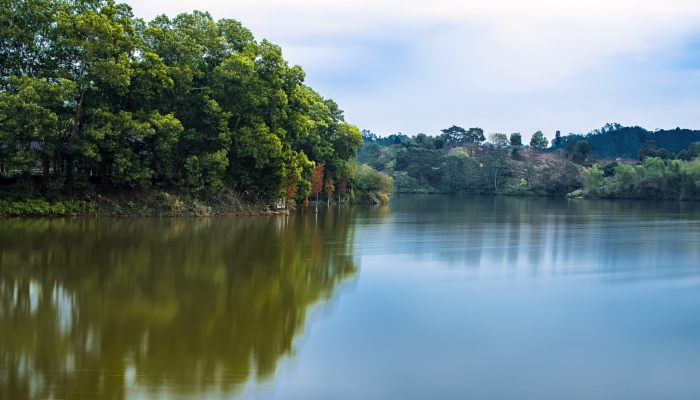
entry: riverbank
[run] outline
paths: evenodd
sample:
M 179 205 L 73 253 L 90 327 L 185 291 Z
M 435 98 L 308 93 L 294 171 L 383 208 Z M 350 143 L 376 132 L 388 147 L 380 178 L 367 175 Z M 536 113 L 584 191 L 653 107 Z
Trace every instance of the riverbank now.
M 137 216 L 228 216 L 265 215 L 279 213 L 262 202 L 243 199 L 240 195 L 230 192 L 223 193 L 213 198 L 201 199 L 184 194 L 165 192 L 146 192 L 137 194 L 103 195 L 98 194 L 77 198 L 7 197 L 0 199 L 0 217 L 51 217 L 74 216 L 118 216 L 122 217 Z

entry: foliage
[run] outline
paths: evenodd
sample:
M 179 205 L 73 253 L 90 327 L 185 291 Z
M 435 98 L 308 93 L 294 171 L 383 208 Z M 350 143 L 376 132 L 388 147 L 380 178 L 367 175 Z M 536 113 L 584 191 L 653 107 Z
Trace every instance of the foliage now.
M 450 151 L 445 159 L 443 170 L 443 174 L 444 186 L 448 192 L 454 193 L 461 192 L 472 192 L 479 179 L 482 172 L 480 170 L 482 167 L 474 157 L 470 157 L 466 151 L 460 148 Z
M 511 152 L 511 157 L 514 159 L 520 159 L 521 157 L 522 137 L 520 133 L 511 133 L 509 140 L 512 149 Z
M 656 147 L 656 142 L 653 140 L 647 140 L 644 144 L 640 149 L 638 153 L 638 159 L 641 161 L 648 157 L 657 157 L 666 160 L 673 157 L 668 150 L 664 148 L 658 149 Z M 691 144 L 688 150 L 682 150 L 679 154 L 677 158 L 689 160 L 698 156 L 694 154 L 693 147 L 696 144 Z
M 591 154 L 604 158 L 618 158 L 634 159 L 638 158 L 640 150 L 646 145 L 648 141 L 653 141 L 656 147 L 666 149 L 669 153 L 669 157 L 686 149 L 691 143 L 700 141 L 700 131 L 680 128 L 650 131 L 638 126 L 625 127 L 616 123 L 609 123 L 599 129 L 594 130 L 586 134 L 570 134 L 552 142 L 552 150 L 567 150 L 568 155 L 572 155 L 576 142 L 585 141 L 589 144 Z
M 597 164 L 585 170 L 585 195 L 591 197 L 618 198 L 646 198 L 676 200 L 700 200 L 700 157 L 691 161 L 677 160 L 664 160 L 658 157 L 645 157 L 638 165 L 620 164 L 614 169 L 614 175 L 605 178 Z
M 656 145 L 655 141 L 651 140 L 647 140 L 641 148 L 639 149 L 638 154 L 638 158 L 639 160 L 643 160 L 647 157 L 654 157 L 656 154 Z
M 48 201 L 44 199 L 20 199 L 16 200 L 4 199 L 0 199 L 0 216 L 58 216 L 94 214 L 96 210 L 95 206 L 92 202 L 74 200 L 52 201 Z
M 317 195 L 322 191 L 323 187 L 324 168 L 324 164 L 317 164 L 314 168 L 312 174 L 312 178 L 311 182 L 312 188 L 312 194 Z
M 502 151 L 493 151 L 489 152 L 485 160 L 484 167 L 490 180 L 493 185 L 493 191 L 498 192 L 504 177 L 510 174 L 512 169 L 506 160 L 506 154 Z
M 358 162 L 365 162 L 375 168 L 394 177 L 396 191 L 402 193 L 459 193 L 482 194 L 537 195 L 564 195 L 581 186 L 580 168 L 571 162 L 548 153 L 522 150 L 522 137 L 514 132 L 507 141 L 505 134 L 490 135 L 491 143 L 483 146 L 472 143 L 461 146 L 443 145 L 444 134 L 432 137 L 424 134 L 408 137 L 404 135 L 392 135 L 382 139 L 365 130 L 364 143 L 358 154 Z M 511 152 L 516 156 L 508 157 Z
M 577 189 L 572 192 L 568 193 L 567 196 L 569 198 L 575 199 L 579 199 L 583 197 L 584 196 L 584 192 L 583 189 Z
M 590 147 L 587 141 L 580 141 L 575 143 L 575 151 L 573 155 L 573 161 L 579 164 L 584 164 L 587 160 L 590 153 Z
M 522 145 L 522 137 L 520 133 L 511 133 L 509 140 L 511 146 L 516 147 L 521 147 Z
M 479 128 L 471 128 L 467 130 L 458 126 L 452 125 L 451 127 L 441 130 L 442 134 L 442 137 L 447 145 L 452 146 L 461 146 L 469 144 L 477 144 L 485 141 L 483 129 Z
M 355 179 L 355 194 L 357 201 L 362 202 L 380 204 L 384 204 L 388 201 L 394 185 L 393 178 L 376 170 L 365 164 L 361 164 L 357 169 Z
M 599 192 L 604 173 L 596 164 L 591 167 L 584 170 L 584 186 L 586 194 L 596 196 Z
M 618 124 L 609 124 L 588 135 L 575 135 L 563 136 L 558 131 L 550 148 L 546 148 L 547 140 L 541 131 L 535 132 L 529 148 L 523 148 L 522 135 L 513 132 L 506 143 L 504 135 L 497 133 L 489 135 L 490 144 L 482 145 L 464 140 L 468 131 L 457 126 L 446 129 L 438 136 L 418 135 L 411 137 L 401 134 L 379 137 L 368 131 L 363 131 L 364 145 L 359 149 L 358 160 L 394 177 L 397 191 L 407 193 L 470 193 L 524 195 L 563 195 L 574 192 L 591 197 L 635 197 L 692 199 L 695 194 L 692 162 L 686 165 L 678 160 L 690 161 L 700 156 L 700 142 L 692 143 L 676 156 L 664 148 L 657 149 L 653 140 L 644 145 L 642 164 L 636 166 L 623 159 L 603 162 L 590 140 L 597 146 L 602 137 L 609 138 L 618 137 L 626 144 L 627 129 Z M 666 144 L 670 137 L 689 136 L 683 131 L 655 132 L 654 137 L 663 137 Z M 590 166 L 585 171 L 581 166 Z
M 324 186 L 324 193 L 326 196 L 326 198 L 329 203 L 332 202 L 333 194 L 335 190 L 334 181 L 334 180 L 330 177 L 326 179 Z
M 561 135 L 561 133 L 558 129 L 555 133 L 555 137 L 552 141 L 552 148 L 557 149 L 558 149 L 562 148 L 565 142 Z
M 543 132 L 538 130 L 538 131 L 534 133 L 532 137 L 530 142 L 530 146 L 535 149 L 541 151 L 545 150 L 548 146 L 548 141 L 546 137 L 544 136 Z
M 489 135 L 489 140 L 494 146 L 499 147 L 499 148 L 508 146 L 510 143 L 509 139 L 507 135 L 502 133 L 494 133 Z
M 279 47 L 265 40 L 258 41 L 239 22 L 229 19 L 214 20 L 208 13 L 196 11 L 171 18 L 159 16 L 148 23 L 134 18 L 129 6 L 108 0 L 7 0 L 0 19 L 0 179 L 18 186 L 41 182 L 41 191 L 78 197 L 90 193 L 120 193 L 139 189 L 176 189 L 197 197 L 212 197 L 227 187 L 252 198 L 271 200 L 282 197 L 301 202 L 309 195 L 313 164 L 324 164 L 327 178 L 334 182 L 352 182 L 350 163 L 362 141 L 360 130 L 344 121 L 343 113 L 335 102 L 320 95 L 304 83 L 305 71 L 286 62 Z

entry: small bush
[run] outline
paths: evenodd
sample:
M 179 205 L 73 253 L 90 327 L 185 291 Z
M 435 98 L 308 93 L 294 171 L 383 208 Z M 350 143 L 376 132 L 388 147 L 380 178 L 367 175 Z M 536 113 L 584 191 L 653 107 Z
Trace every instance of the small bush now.
M 582 198 L 584 194 L 584 192 L 582 189 L 579 189 L 567 194 L 567 197 L 570 198 Z
M 386 204 L 393 190 L 394 184 L 393 178 L 383 173 L 377 171 L 365 164 L 358 167 L 355 178 L 355 200 L 362 203 Z

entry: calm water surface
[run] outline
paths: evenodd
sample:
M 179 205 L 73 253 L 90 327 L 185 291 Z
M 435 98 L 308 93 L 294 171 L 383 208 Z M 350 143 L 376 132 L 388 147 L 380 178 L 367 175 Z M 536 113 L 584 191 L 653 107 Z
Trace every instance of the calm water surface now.
M 5 399 L 222 399 L 467 399 L 700 399 L 700 208 L 697 204 L 571 201 L 556 199 L 471 198 L 433 196 L 398 196 L 388 207 L 339 207 L 285 217 L 148 219 L 0 220 L 0 398 Z

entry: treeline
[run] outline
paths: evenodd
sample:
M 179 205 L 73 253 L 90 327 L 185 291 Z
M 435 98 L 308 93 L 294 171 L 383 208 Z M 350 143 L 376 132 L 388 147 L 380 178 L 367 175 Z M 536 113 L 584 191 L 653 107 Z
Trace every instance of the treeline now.
M 700 131 L 680 130 L 650 132 L 638 127 L 623 127 L 618 124 L 607 124 L 603 127 L 585 135 L 571 134 L 563 136 L 557 131 L 551 143 L 540 130 L 534 133 L 528 145 L 524 145 L 521 133 L 492 133 L 487 136 L 481 128 L 463 128 L 455 125 L 434 136 L 423 134 L 408 136 L 400 133 L 381 138 L 369 131 L 363 131 L 363 144 L 358 153 L 358 160 L 394 177 L 397 192 L 414 193 L 452 193 L 538 195 L 562 195 L 571 193 L 575 196 L 677 199 L 698 199 L 697 159 L 700 155 Z
M 690 144 L 688 149 L 682 151 L 685 159 L 662 159 L 651 147 L 647 145 L 647 156 L 640 152 L 642 160 L 636 164 L 617 162 L 604 163 L 600 165 L 596 164 L 584 171 L 584 189 L 577 194 L 589 197 L 614 198 L 628 198 L 682 200 L 700 200 L 700 142 Z
M 487 143 L 483 128 L 466 129 L 456 126 L 441 130 L 441 135 L 433 136 L 419 134 L 411 137 L 401 134 L 380 137 L 368 131 L 363 131 L 363 145 L 358 154 L 358 162 L 365 163 L 392 176 L 398 192 L 409 193 L 460 193 L 483 194 L 546 195 L 564 195 L 580 187 L 581 183 L 580 166 L 561 155 L 547 153 L 548 141 L 541 131 L 533 135 L 529 148 L 523 145 L 522 137 L 518 132 L 508 135 L 500 133 L 491 134 Z
M 37 189 L 43 193 L 82 194 L 92 192 L 127 192 L 144 189 L 176 190 L 202 198 L 229 189 L 257 199 L 284 199 L 299 203 L 311 197 L 314 166 L 323 165 L 323 191 L 331 199 L 334 192 L 352 192 L 355 176 L 351 162 L 363 140 L 358 128 L 344 121 L 343 113 L 334 101 L 324 98 L 304 83 L 305 71 L 286 62 L 279 47 L 265 40 L 256 41 L 250 31 L 233 19 L 215 20 L 207 13 L 197 11 L 170 18 L 162 15 L 148 22 L 134 17 L 129 6 L 109 0 L 6 0 L 0 10 L 0 178 L 5 187 Z
M 564 136 L 557 130 L 550 151 L 561 151 L 571 155 L 575 154 L 580 143 L 587 147 L 589 153 L 600 158 L 626 158 L 630 159 L 643 158 L 647 153 L 640 156 L 640 152 L 653 146 L 655 150 L 659 152 L 659 157 L 668 159 L 672 158 L 687 159 L 686 149 L 693 143 L 700 141 L 700 130 L 693 130 L 677 128 L 672 130 L 662 130 L 650 131 L 638 126 L 626 127 L 616 123 L 609 123 L 601 128 L 585 134 L 571 134 Z

